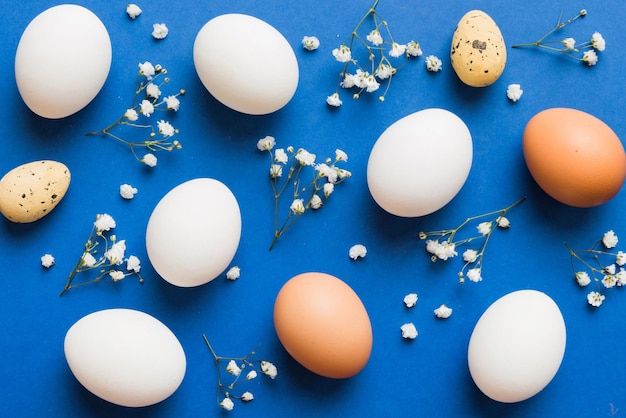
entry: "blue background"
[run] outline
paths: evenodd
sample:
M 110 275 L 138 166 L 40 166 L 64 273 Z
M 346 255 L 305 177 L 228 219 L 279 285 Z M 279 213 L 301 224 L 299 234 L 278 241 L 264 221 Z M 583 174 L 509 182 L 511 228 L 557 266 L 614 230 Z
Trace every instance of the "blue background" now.
M 611 228 L 620 236 L 626 233 L 623 191 L 603 206 L 587 209 L 570 208 L 551 199 L 533 182 L 522 159 L 521 136 L 527 121 L 538 112 L 549 107 L 573 107 L 600 117 L 622 138 L 626 133 L 623 74 L 626 51 L 621 43 L 626 10 L 621 2 L 481 1 L 381 1 L 378 8 L 398 41 L 419 40 L 425 55 L 434 54 L 444 61 L 441 73 L 426 72 L 423 57 L 399 70 L 384 104 L 372 96 L 354 102 L 345 95 L 341 109 L 329 109 L 323 101 L 334 91 L 340 66 L 331 55 L 371 4 L 370 0 L 356 0 L 347 4 L 330 1 L 226 1 L 222 2 L 153 0 L 139 4 L 145 12 L 133 22 L 125 14 L 126 1 L 80 1 L 104 22 L 112 40 L 113 58 L 110 74 L 98 97 L 81 112 L 62 120 L 45 120 L 31 113 L 18 95 L 14 74 L 14 56 L 22 31 L 35 16 L 57 1 L 3 1 L 0 31 L 0 73 L 2 144 L 1 173 L 33 160 L 52 159 L 67 164 L 73 179 L 66 197 L 50 215 L 30 225 L 0 220 L 0 333 L 0 385 L 3 389 L 0 415 L 16 417 L 66 416 L 101 417 L 188 417 L 227 415 L 215 403 L 216 370 L 201 335 L 205 332 L 220 355 L 242 356 L 259 344 L 258 356 L 278 365 L 277 380 L 258 379 L 245 385 L 256 397 L 250 404 L 236 404 L 231 416 L 412 416 L 445 417 L 608 416 L 613 407 L 626 410 L 623 289 L 610 289 L 600 310 L 587 307 L 586 292 L 574 283 L 564 242 L 583 249 Z M 165 323 L 181 341 L 187 356 L 187 373 L 179 390 L 161 404 L 137 409 L 114 406 L 90 394 L 72 377 L 63 355 L 63 339 L 70 326 L 87 313 L 118 306 L 147 312 Z M 379 209 L 368 192 L 365 173 L 369 153 L 376 139 L 393 122 L 416 111 L 433 107 L 446 108 L 461 117 L 470 129 L 474 144 L 474 162 L 465 186 L 450 204 L 430 216 L 414 219 L 397 218 Z M 544 291 L 558 303 L 567 324 L 567 347 L 561 368 L 549 386 L 537 396 L 518 404 L 502 404 L 488 399 L 472 383 L 466 359 L 468 341 L 477 319 L 493 301 L 511 291 L 528 288 Z M 240 201 L 243 223 L 241 243 L 232 264 L 242 267 L 241 279 L 231 283 L 222 276 L 201 288 L 179 289 L 159 278 L 150 265 L 145 250 L 145 230 L 152 208 L 172 187 L 195 177 L 213 177 L 225 183 Z M 248 13 L 275 25 L 294 48 L 300 68 L 299 87 L 292 101 L 282 110 L 268 116 L 246 116 L 228 109 L 213 99 L 197 78 L 191 57 L 194 37 L 207 20 L 226 12 Z M 305 271 L 323 271 L 341 278 L 357 292 L 370 314 L 375 340 L 370 361 L 360 374 L 348 380 L 325 379 L 306 371 L 285 352 L 273 331 L 272 306 L 279 289 L 290 277 Z M 508 45 L 534 40 L 553 26 L 561 12 L 568 18 L 585 6 L 589 15 L 563 30 L 562 37 L 585 39 L 600 30 L 608 45 L 597 66 L 590 68 L 562 55 L 536 50 L 511 50 L 503 77 L 486 89 L 468 88 L 458 81 L 449 63 L 449 45 L 457 22 L 469 9 L 483 9 L 498 23 Z M 337 147 L 347 151 L 353 178 L 340 185 L 321 211 L 304 216 L 268 253 L 272 232 L 273 202 L 267 174 L 267 157 L 256 149 L 256 140 L 269 134 L 275 137 L 279 147 L 303 147 L 319 155 L 332 155 Z M 123 112 L 132 98 L 137 63 L 147 60 L 168 67 L 172 88 L 184 87 L 188 92 L 172 122 L 181 132 L 182 151 L 159 155 L 159 165 L 154 170 L 137 163 L 122 145 L 100 137 L 86 137 L 83 133 L 103 127 Z M 431 263 L 418 231 L 452 228 L 467 217 L 504 207 L 523 196 L 529 199 L 510 213 L 511 230 L 494 234 L 487 249 L 482 282 L 459 285 L 456 275 L 462 261 Z M 76 289 L 57 297 L 80 254 L 95 214 L 107 212 L 117 220 L 116 233 L 143 262 L 144 286 L 133 280 Z M 520 83 L 525 93 L 519 103 L 508 102 L 505 92 L 509 83 Z M 312 54 L 299 47 L 303 35 L 317 35 L 322 46 Z M 348 249 L 357 242 L 368 246 L 367 258 L 354 262 L 348 258 Z M 399 326 L 414 321 L 420 333 L 415 341 L 402 340 Z M 166 23 L 171 33 L 162 42 L 151 39 L 152 23 Z M 140 190 L 134 200 L 125 202 L 119 195 L 119 185 L 128 182 Z M 455 310 L 448 321 L 435 320 L 432 310 L 444 302 Z M 57 265 L 45 271 L 38 260 L 45 252 L 55 255 Z M 409 311 L 402 302 L 405 293 L 419 293 L 418 305 Z

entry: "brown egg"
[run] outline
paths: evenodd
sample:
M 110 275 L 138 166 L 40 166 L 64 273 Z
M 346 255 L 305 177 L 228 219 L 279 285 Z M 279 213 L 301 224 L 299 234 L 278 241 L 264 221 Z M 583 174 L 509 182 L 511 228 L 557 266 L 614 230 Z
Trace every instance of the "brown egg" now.
M 373 339 L 371 324 L 366 309 L 356 293 L 345 283 L 336 277 L 322 273 L 311 272 L 298 275 L 289 280 L 281 289 L 276 299 L 274 309 L 274 324 L 279 339 L 288 353 L 305 368 L 319 375 L 332 378 L 346 378 L 354 376 L 364 368 L 371 354 Z
M 618 193 L 626 178 L 626 154 L 619 138 L 609 126 L 599 119 L 585 112 L 568 108 L 551 108 L 538 113 L 528 123 L 523 134 L 523 151 L 525 160 L 532 177 L 548 195 L 565 204 L 576 207 L 591 207 L 600 205 L 608 201 Z

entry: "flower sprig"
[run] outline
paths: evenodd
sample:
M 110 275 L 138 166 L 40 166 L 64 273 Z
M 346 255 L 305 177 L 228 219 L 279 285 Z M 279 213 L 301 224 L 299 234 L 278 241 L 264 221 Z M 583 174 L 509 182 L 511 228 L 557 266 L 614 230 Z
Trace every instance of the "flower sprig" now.
M 419 237 L 422 241 L 430 237 L 438 237 L 435 239 L 430 239 L 426 241 L 426 249 L 428 253 L 432 254 L 431 259 L 434 262 L 439 259 L 444 261 L 454 257 L 458 254 L 456 250 L 459 246 L 470 243 L 478 239 L 483 239 L 482 244 L 478 250 L 467 248 L 462 256 L 464 264 L 458 274 L 460 283 L 465 283 L 465 274 L 470 281 L 477 282 L 482 280 L 483 257 L 490 238 L 496 228 L 503 229 L 508 229 L 510 226 L 510 222 L 506 215 L 510 210 L 524 201 L 527 197 L 523 197 L 506 208 L 467 218 L 459 225 L 453 229 L 442 230 L 427 232 L 420 232 Z M 488 218 L 493 219 L 481 221 L 476 227 L 478 234 L 457 240 L 457 233 L 465 226 L 474 221 L 481 220 Z
M 351 172 L 338 167 L 337 163 L 348 161 L 347 153 L 339 149 L 335 150 L 335 159 L 326 158 L 323 163 L 316 163 L 316 155 L 302 148 L 296 150 L 291 146 L 274 150 L 275 137 L 267 136 L 257 141 L 257 148 L 263 152 L 268 152 L 270 160 L 269 175 L 275 202 L 274 219 L 274 235 L 269 249 L 272 250 L 278 239 L 288 229 L 307 211 L 320 209 L 325 201 L 333 193 L 335 186 L 351 176 Z M 283 193 L 287 190 L 288 186 L 293 186 L 293 194 L 287 215 L 283 223 L 279 224 L 279 201 Z M 312 171 L 312 177 L 311 182 L 303 186 L 301 178 L 308 166 Z
M 582 9 L 577 15 L 565 21 L 562 21 L 562 14 L 560 15 L 556 25 L 549 31 L 541 37 L 535 42 L 513 45 L 512 48 L 531 47 L 535 47 L 565 54 L 577 60 L 585 63 L 589 66 L 595 65 L 598 61 L 598 57 L 597 52 L 601 52 L 605 50 L 606 43 L 600 32 L 594 32 L 591 38 L 581 43 L 576 43 L 575 38 L 569 37 L 559 40 L 546 40 L 550 35 L 570 24 L 580 17 L 584 17 L 587 13 L 587 9 Z M 582 57 L 574 54 L 584 50 Z
M 106 278 L 110 278 L 113 282 L 117 282 L 129 276 L 137 276 L 140 284 L 145 282 L 140 273 L 141 266 L 139 260 L 134 254 L 125 259 L 126 244 L 124 240 L 118 240 L 115 235 L 107 236 L 116 225 L 115 220 L 107 213 L 96 215 L 89 238 L 85 244 L 83 252 L 69 275 L 65 286 L 59 296 L 63 296 L 70 289 L 96 283 Z M 77 283 L 73 282 L 79 273 L 85 272 L 97 269 L 97 274 L 93 279 Z M 98 255 L 98 250 L 104 246 L 102 253 Z M 125 268 L 121 266 L 126 262 Z
M 217 355 L 210 343 L 207 337 L 203 333 L 203 338 L 213 357 L 217 370 L 217 402 L 220 407 L 228 411 L 232 410 L 234 407 L 233 399 L 238 399 L 244 402 L 248 402 L 254 400 L 254 395 L 248 391 L 243 392 L 239 395 L 233 393 L 232 391 L 240 385 L 257 377 L 258 373 L 252 358 L 256 353 L 256 348 L 244 357 L 225 357 Z M 277 374 L 277 367 L 272 363 L 265 360 L 258 361 L 259 368 L 259 372 L 267 376 L 272 380 L 276 378 Z M 221 376 L 224 371 L 231 377 L 229 382 L 225 383 Z
M 577 284 L 581 287 L 585 287 L 589 285 L 592 279 L 597 283 L 597 291 L 590 291 L 587 295 L 587 300 L 588 304 L 594 307 L 599 307 L 605 299 L 605 295 L 601 293 L 604 289 L 612 288 L 616 286 L 620 287 L 626 285 L 626 271 L 623 266 L 626 265 L 626 253 L 619 251 L 607 251 L 616 247 L 619 239 L 613 230 L 609 230 L 588 249 L 580 250 L 574 250 L 566 243 L 564 243 L 570 254 L 570 260 L 573 273 Z M 580 264 L 587 270 L 580 270 L 575 267 Z
M 140 162 L 152 167 L 156 166 L 157 158 L 153 153 L 161 150 L 170 151 L 183 148 L 179 141 L 172 138 L 180 132 L 171 123 L 163 119 L 157 121 L 156 125 L 146 122 L 156 111 L 177 112 L 180 105 L 178 97 L 185 94 L 185 90 L 181 89 L 175 94 L 163 97 L 161 88 L 170 82 L 166 69 L 159 64 L 154 66 L 149 62 L 139 63 L 139 68 L 134 97 L 129 108 L 117 119 L 102 130 L 89 132 L 85 135 L 104 135 L 112 138 L 128 146 L 135 158 Z M 132 127 L 147 132 L 147 137 L 138 141 L 131 141 L 124 139 L 112 130 L 121 126 Z M 137 153 L 136 148 L 144 148 L 149 152 L 140 157 Z M 147 120 L 144 124 L 139 122 L 139 118 Z
M 419 42 L 411 41 L 406 44 L 401 44 L 395 41 L 392 35 L 387 21 L 383 19 L 376 10 L 379 0 L 375 0 L 374 4 L 369 8 L 367 12 L 359 21 L 347 39 L 339 47 L 334 49 L 332 53 L 336 60 L 344 65 L 339 75 L 338 87 L 332 95 L 327 97 L 327 104 L 334 107 L 341 106 L 342 102 L 339 93 L 339 88 L 350 89 L 357 89 L 352 98 L 358 99 L 363 92 L 372 93 L 379 90 L 381 82 L 386 81 L 387 84 L 384 91 L 379 97 L 380 102 L 384 101 L 390 86 L 392 77 L 396 74 L 400 66 L 396 65 L 395 59 L 402 57 L 407 58 L 421 57 L 422 51 Z M 354 55 L 357 46 L 364 47 L 366 55 L 366 65 L 361 65 Z M 438 71 L 442 63 L 435 57 L 429 60 L 431 71 Z M 365 37 L 359 32 L 363 24 L 370 21 L 374 24 Z M 350 65 L 354 68 L 354 72 L 349 72 Z

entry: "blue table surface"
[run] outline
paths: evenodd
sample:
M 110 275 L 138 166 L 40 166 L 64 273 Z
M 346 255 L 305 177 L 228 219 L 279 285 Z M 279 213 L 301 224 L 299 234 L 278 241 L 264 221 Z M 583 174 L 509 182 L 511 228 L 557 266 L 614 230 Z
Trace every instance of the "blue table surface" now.
M 404 66 L 395 77 L 384 104 L 373 96 L 354 101 L 345 95 L 342 108 L 330 109 L 324 101 L 335 89 L 340 66 L 331 55 L 371 4 L 371 0 L 356 0 L 348 4 L 331 1 L 153 1 L 140 3 L 144 13 L 133 22 L 125 14 L 126 1 L 77 1 L 97 14 L 109 31 L 114 56 L 108 79 L 95 100 L 77 114 L 60 120 L 47 120 L 33 114 L 22 102 L 15 83 L 14 56 L 22 32 L 35 16 L 58 2 L 4 0 L 0 30 L 0 85 L 2 93 L 2 173 L 31 160 L 50 159 L 66 163 L 73 176 L 68 193 L 52 213 L 32 224 L 16 224 L 0 219 L 0 333 L 0 385 L 2 393 L 1 417 L 80 417 L 191 417 L 228 415 L 215 404 L 216 370 L 201 334 L 206 334 L 220 355 L 243 356 L 259 343 L 258 356 L 276 363 L 279 373 L 275 380 L 257 379 L 247 384 L 255 401 L 236 405 L 231 416 L 372 416 L 476 417 L 605 416 L 626 407 L 626 352 L 623 348 L 626 307 L 621 288 L 607 290 L 605 303 L 597 310 L 586 305 L 586 292 L 574 283 L 564 240 L 579 249 L 590 245 L 608 229 L 625 235 L 624 190 L 605 205 L 587 209 L 568 207 L 547 196 L 531 178 L 522 156 L 521 139 L 526 122 L 541 109 L 566 106 L 586 111 L 605 121 L 622 139 L 626 136 L 623 32 L 626 10 L 621 1 L 587 2 L 515 1 L 432 2 L 381 0 L 378 8 L 398 41 L 419 40 L 425 55 L 434 54 L 443 60 L 442 72 L 428 73 L 421 58 Z M 91 312 L 116 307 L 139 309 L 163 321 L 181 341 L 187 357 L 187 371 L 181 386 L 171 397 L 156 405 L 136 409 L 117 406 L 97 398 L 82 387 L 69 371 L 63 352 L 63 340 L 70 325 Z M 365 177 L 368 155 L 375 141 L 391 123 L 418 110 L 436 107 L 451 110 L 466 123 L 473 137 L 474 161 L 466 184 L 449 204 L 431 215 L 411 219 L 392 216 L 378 207 L 369 194 Z M 522 403 L 504 404 L 490 400 L 473 384 L 467 365 L 467 345 L 475 323 L 487 307 L 498 298 L 517 289 L 537 289 L 550 295 L 561 309 L 568 330 L 565 356 L 556 377 L 541 393 Z M 197 288 L 178 288 L 162 280 L 149 263 L 145 248 L 146 223 L 157 202 L 174 186 L 196 177 L 213 177 L 231 188 L 241 206 L 243 230 L 239 248 L 231 264 L 241 267 L 241 278 L 233 283 L 222 276 Z M 192 48 L 196 33 L 211 18 L 229 12 L 251 14 L 273 25 L 287 38 L 297 57 L 301 77 L 294 97 L 282 110 L 266 116 L 249 116 L 232 111 L 215 100 L 202 85 L 193 66 Z M 336 380 L 320 377 L 304 369 L 283 349 L 273 329 L 273 303 L 281 286 L 295 274 L 320 270 L 341 278 L 353 288 L 366 306 L 373 327 L 374 345 L 368 365 L 353 379 Z M 303 147 L 319 155 L 332 155 L 337 147 L 347 152 L 353 177 L 338 187 L 321 211 L 303 217 L 268 251 L 273 229 L 273 201 L 267 173 L 267 156 L 255 149 L 258 138 L 273 135 L 280 147 Z M 172 86 L 184 87 L 187 92 L 173 121 L 185 148 L 178 152 L 158 155 L 160 164 L 152 170 L 136 162 L 125 147 L 108 139 L 83 135 L 114 120 L 131 101 L 138 61 L 157 62 L 168 68 Z M 466 217 L 502 208 L 526 195 L 528 200 L 510 212 L 511 230 L 494 234 L 487 248 L 482 282 L 459 284 L 456 275 L 462 260 L 432 263 L 417 232 L 454 227 Z M 484 9 L 498 24 L 508 45 L 508 59 L 504 75 L 491 87 L 478 89 L 465 86 L 455 76 L 448 57 L 451 40 L 457 21 L 470 9 Z M 133 280 L 74 289 L 60 299 L 58 295 L 82 250 L 95 214 L 107 212 L 117 220 L 116 233 L 142 261 L 143 286 Z M 530 49 L 510 49 L 511 44 L 535 40 L 554 25 L 559 15 L 572 16 L 585 7 L 589 14 L 560 32 L 583 41 L 599 30 L 608 44 L 597 65 L 591 68 L 563 55 Z M 508 102 L 505 92 L 510 83 L 520 83 L 525 94 L 518 103 Z M 400 325 L 415 322 L 420 335 L 413 342 L 400 338 Z M 354 263 L 348 256 L 348 249 L 359 242 L 367 246 L 367 257 Z M 151 39 L 152 24 L 165 22 L 170 34 L 162 42 Z M 317 35 L 322 46 L 312 53 L 300 47 L 304 35 Z M 447 321 L 434 319 L 433 310 L 444 302 L 455 310 Z M 125 182 L 140 190 L 131 202 L 119 197 L 119 186 Z M 404 294 L 419 293 L 417 306 L 409 310 L 403 304 Z M 50 269 L 41 268 L 40 256 L 53 253 L 57 263 Z

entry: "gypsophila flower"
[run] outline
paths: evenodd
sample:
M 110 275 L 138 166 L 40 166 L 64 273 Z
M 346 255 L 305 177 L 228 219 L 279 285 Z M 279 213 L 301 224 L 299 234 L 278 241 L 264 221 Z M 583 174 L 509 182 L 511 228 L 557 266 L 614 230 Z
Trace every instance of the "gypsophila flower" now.
M 351 61 L 352 57 L 350 48 L 345 45 L 340 45 L 340 47 L 332 50 L 332 54 L 338 62 L 347 63 Z
M 157 164 L 157 158 L 154 154 L 150 153 L 148 153 L 144 155 L 140 161 L 144 163 L 146 165 L 150 167 L 155 167 Z
M 126 12 L 129 17 L 134 20 L 137 17 L 142 13 L 142 11 L 137 4 L 128 4 L 126 8 Z
M 325 183 L 323 187 L 323 191 L 325 198 L 327 198 L 333 193 L 334 189 L 334 184 L 332 183 Z
M 333 107 L 337 107 L 341 106 L 343 102 L 342 101 L 340 98 L 338 93 L 333 93 L 332 95 L 328 96 L 326 100 L 327 104 Z
M 479 239 L 483 239 L 483 244 L 478 250 L 470 249 L 463 252 L 463 258 L 464 264 L 458 274 L 460 283 L 464 283 L 464 278 L 465 270 L 468 269 L 468 278 L 472 281 L 477 282 L 482 280 L 481 272 L 482 266 L 482 262 L 486 246 L 494 230 L 492 226 L 494 223 L 502 229 L 506 229 L 510 227 L 510 222 L 505 216 L 510 210 L 524 201 L 527 197 L 523 197 L 511 205 L 503 209 L 468 218 L 455 228 L 428 232 L 420 232 L 418 237 L 422 240 L 426 240 L 426 250 L 431 256 L 431 261 L 444 260 L 452 258 L 457 255 L 457 247 Z M 461 239 L 457 239 L 457 234 L 465 226 L 470 223 L 491 216 L 493 220 L 480 222 L 477 226 L 478 235 L 474 235 Z M 429 237 L 438 237 L 435 239 L 426 239 Z
M 618 286 L 622 286 L 626 285 L 626 271 L 624 268 L 620 268 L 619 272 L 616 273 L 615 276 L 617 283 Z
M 91 136 L 103 135 L 125 144 L 129 148 L 136 160 L 151 166 L 156 166 L 156 160 L 147 162 L 140 158 L 136 152 L 136 148 L 146 148 L 150 153 L 162 150 L 169 151 L 183 148 L 178 140 L 169 141 L 178 131 L 168 122 L 162 119 L 156 122 L 156 126 L 149 122 L 141 123 L 140 118 L 149 118 L 157 111 L 178 111 L 180 104 L 178 97 L 185 94 L 185 90 L 181 88 L 177 94 L 169 95 L 161 100 L 162 92 L 161 88 L 170 81 L 169 77 L 165 77 L 167 70 L 160 65 L 153 66 L 150 62 L 139 63 L 139 70 L 137 76 L 137 85 L 131 106 L 125 110 L 124 114 L 104 129 L 86 133 Z M 121 133 L 132 132 L 144 132 L 143 139 L 138 141 L 130 141 L 123 138 Z M 163 138 L 155 138 L 155 132 L 161 133 Z
M 268 361 L 261 361 L 261 369 L 262 373 L 268 376 L 272 379 L 275 379 L 277 375 L 277 370 L 276 366 L 272 363 Z
M 618 283 L 614 274 L 607 274 L 605 275 L 604 275 L 601 281 L 601 282 L 605 288 L 611 288 L 613 287 Z
M 305 210 L 304 201 L 303 199 L 294 199 L 294 200 L 290 206 L 290 208 L 291 212 L 295 215 L 299 215 L 303 214 Z
M 299 161 L 301 165 L 306 166 L 311 166 L 315 163 L 316 155 L 311 153 L 304 149 L 299 149 L 295 156 L 295 159 Z
M 419 43 L 415 41 L 412 41 L 407 44 L 406 52 L 407 56 L 414 57 L 418 57 L 422 55 L 423 53 L 421 49 L 421 47 Z
M 618 238 L 614 232 L 613 230 L 609 230 L 603 235 L 602 242 L 607 249 L 615 248 L 618 243 Z
M 309 51 L 313 51 L 319 48 L 320 44 L 320 42 L 318 38 L 314 36 L 304 36 L 302 40 L 302 44 L 304 49 Z
M 258 140 L 257 143 L 257 148 L 261 151 L 269 151 L 273 149 L 275 145 L 275 138 L 271 136 L 265 136 L 265 137 Z
M 512 84 L 508 85 L 506 94 L 508 99 L 513 102 L 517 102 L 521 97 L 523 93 L 523 91 L 520 84 Z
M 275 150 L 274 155 L 274 160 L 276 163 L 285 164 L 287 163 L 289 158 L 287 154 L 284 150 L 283 148 L 280 148 Z
M 225 371 L 235 376 L 239 376 L 241 372 L 241 369 L 237 364 L 235 360 L 230 360 L 227 365 Z
M 444 304 L 443 303 L 440 307 L 434 310 L 434 313 L 436 317 L 442 319 L 446 319 L 450 317 L 452 313 L 452 309 L 448 307 Z
M 134 198 L 135 194 L 139 193 L 138 192 L 138 189 L 128 184 L 123 184 L 121 185 L 120 186 L 120 196 L 125 199 L 129 200 Z
M 257 372 L 256 370 L 252 370 L 246 374 L 246 380 L 252 380 L 256 378 L 257 376 Z
M 441 70 L 442 66 L 442 61 L 437 57 L 433 55 L 429 55 L 426 59 L 425 61 L 427 70 L 431 72 L 437 72 Z
M 253 394 L 251 392 L 247 391 L 242 394 L 241 399 L 242 401 L 247 402 L 252 401 L 254 398 Z
M 418 295 L 415 293 L 411 293 L 406 295 L 405 296 L 403 300 L 403 301 L 407 308 L 411 308 L 417 305 Z
M 605 296 L 596 291 L 592 291 L 587 295 L 587 299 L 588 303 L 589 304 L 594 307 L 598 307 L 602 304 L 605 299 Z
M 605 47 L 605 40 L 599 32 L 595 32 L 589 40 L 578 45 L 573 37 L 569 37 L 559 40 L 548 40 L 548 37 L 571 23 L 580 17 L 585 16 L 588 12 L 583 8 L 577 15 L 563 22 L 560 16 L 555 26 L 535 42 L 513 45 L 512 48 L 529 47 L 535 47 L 551 51 L 562 53 L 586 64 L 592 66 L 596 64 L 598 60 L 598 56 L 594 50 L 588 50 L 583 52 L 582 57 L 576 54 L 582 50 L 592 48 L 598 51 L 604 51 Z
M 380 32 L 378 29 L 373 29 L 366 37 L 367 40 L 375 46 L 377 46 L 382 45 L 384 41 Z
M 139 278 L 139 282 L 143 284 L 143 279 L 139 273 L 140 267 L 140 262 L 138 258 L 134 256 L 130 256 L 127 261 L 127 269 L 128 273 L 118 270 L 117 266 L 121 265 L 124 261 L 124 256 L 126 249 L 126 244 L 125 240 L 118 240 L 115 235 L 106 236 L 116 225 L 115 221 L 109 214 L 98 214 L 94 223 L 89 237 L 84 246 L 83 251 L 74 268 L 70 273 L 65 286 L 59 296 L 63 296 L 70 289 L 100 282 L 104 278 L 108 276 L 114 283 L 130 275 L 135 275 Z M 89 280 L 83 281 L 79 283 L 73 283 L 79 273 L 87 272 L 92 270 L 97 270 L 97 275 Z M 98 251 L 101 247 L 103 251 Z
M 226 274 L 226 278 L 233 281 L 238 279 L 240 276 L 240 268 L 237 266 L 233 266 L 228 270 Z
M 274 179 L 277 178 L 281 177 L 282 175 L 283 166 L 279 164 L 272 164 L 270 167 L 270 177 Z
M 316 210 L 321 208 L 323 203 L 322 199 L 319 197 L 320 196 L 316 194 L 311 197 L 309 204 L 309 205 L 312 209 Z
M 405 323 L 400 327 L 401 331 L 402 337 L 406 339 L 414 339 L 418 336 L 418 332 L 414 324 L 412 323 Z
M 229 411 L 233 410 L 234 406 L 234 402 L 228 397 L 225 397 L 218 405 L 227 411 Z
M 616 271 L 616 266 L 613 264 L 607 265 L 609 266 L 604 267 L 604 273 L 611 275 L 614 275 Z
M 339 149 L 336 149 L 335 152 L 335 161 L 338 162 L 343 161 L 347 161 L 348 159 L 348 155 L 343 151 Z
M 40 259 L 41 263 L 43 267 L 48 268 L 52 267 L 55 263 L 55 258 L 50 254 L 44 254 Z
M 380 64 L 377 69 L 375 73 L 375 77 L 382 80 L 390 78 L 393 74 L 394 74 L 395 70 L 394 68 L 387 64 Z
M 360 258 L 364 258 L 367 254 L 367 250 L 365 246 L 361 244 L 357 244 L 352 246 L 349 250 L 349 256 L 352 260 L 356 260 Z
M 404 55 L 406 50 L 406 45 L 395 43 L 397 42 L 392 42 L 391 48 L 389 51 L 389 55 L 394 58 L 397 58 Z
M 165 23 L 155 23 L 154 25 L 153 23 L 153 28 L 152 35 L 154 39 L 161 40 L 168 36 L 169 30 Z
M 591 280 L 591 279 L 587 272 L 581 271 L 575 273 L 575 277 L 578 285 L 582 287 L 584 287 L 590 284 Z
M 615 263 L 619 266 L 624 266 L 622 265 L 626 264 L 626 253 L 622 252 L 623 251 L 618 251 L 618 252 L 616 255 L 616 259 Z

